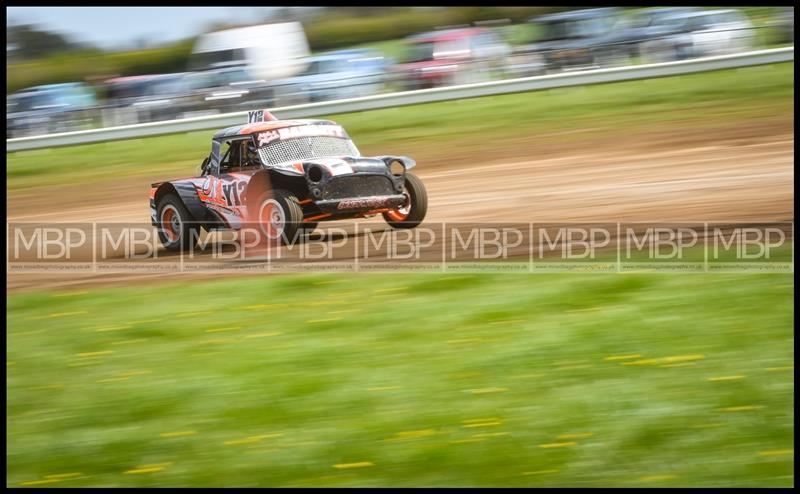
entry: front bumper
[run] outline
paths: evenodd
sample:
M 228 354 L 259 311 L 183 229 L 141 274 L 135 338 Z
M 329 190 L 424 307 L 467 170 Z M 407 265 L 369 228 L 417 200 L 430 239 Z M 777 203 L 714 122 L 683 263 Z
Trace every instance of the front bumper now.
M 333 214 L 346 214 L 388 209 L 389 210 L 396 209 L 400 207 L 404 204 L 406 199 L 404 195 L 387 195 L 385 196 L 373 196 L 333 199 L 316 201 L 315 204 L 322 212 Z
M 382 209 L 394 209 L 403 205 L 405 201 L 403 190 L 404 176 L 395 176 L 387 172 L 371 172 L 359 172 L 334 176 L 326 176 L 317 182 L 309 181 L 309 187 L 314 204 L 324 213 L 339 214 L 354 213 Z M 381 163 L 381 168 L 386 166 Z

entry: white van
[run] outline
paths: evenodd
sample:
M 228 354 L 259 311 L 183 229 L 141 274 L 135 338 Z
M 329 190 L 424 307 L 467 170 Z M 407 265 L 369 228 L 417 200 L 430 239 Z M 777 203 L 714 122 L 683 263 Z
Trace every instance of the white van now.
M 301 24 L 297 21 L 236 28 L 205 34 L 199 37 L 193 49 L 190 64 L 192 70 L 209 70 L 236 66 L 245 67 L 252 76 L 267 81 L 293 76 L 305 69 L 310 52 L 307 39 Z

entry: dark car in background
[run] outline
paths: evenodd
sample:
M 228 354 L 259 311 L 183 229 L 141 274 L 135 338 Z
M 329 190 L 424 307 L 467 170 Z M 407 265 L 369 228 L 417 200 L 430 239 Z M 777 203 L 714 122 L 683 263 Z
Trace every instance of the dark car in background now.
M 516 48 L 515 55 L 519 58 L 521 54 L 538 54 L 547 70 L 582 69 L 632 64 L 635 59 L 646 62 L 670 61 L 702 56 L 732 53 L 748 49 L 754 45 L 755 33 L 753 26 L 744 14 L 735 9 L 711 10 L 689 7 L 671 7 L 640 9 L 627 16 L 622 16 L 622 9 L 610 7 L 567 11 L 528 19 L 539 33 L 539 42 Z
M 701 10 L 694 7 L 662 7 L 656 8 L 632 9 L 632 12 L 614 8 L 602 8 L 575 10 L 528 19 L 529 30 L 537 34 L 538 42 L 523 44 L 515 47 L 508 73 L 512 76 L 538 75 L 549 70 L 555 70 L 628 65 L 636 61 L 653 62 L 679 59 L 680 55 L 675 49 L 676 35 L 681 32 L 681 27 L 674 19 L 690 15 Z M 643 46 L 648 52 L 643 56 Z
M 243 67 L 227 67 L 201 71 L 114 78 L 106 81 L 107 104 L 104 113 L 104 119 L 117 125 L 176 119 L 199 114 L 231 112 L 249 108 L 249 103 L 264 104 L 271 104 L 273 92 L 267 85 L 265 81 L 256 79 Z
M 601 65 L 604 57 L 608 57 L 608 47 L 617 40 L 614 34 L 614 28 L 618 21 L 620 9 L 611 7 L 569 11 L 532 18 L 527 21 L 533 24 L 539 33 L 538 42 L 524 47 L 521 51 L 534 52 L 542 55 L 547 70 L 558 70 L 582 68 Z
M 620 20 L 606 42 L 606 55 L 610 54 L 630 63 L 632 57 L 641 57 L 642 53 L 640 49 L 644 43 L 664 38 L 676 34 L 676 26 L 668 20 L 674 17 L 695 12 L 700 9 L 693 7 L 663 7 L 657 8 L 639 9 L 632 14 Z
M 271 106 L 274 102 L 274 91 L 271 84 L 266 81 L 255 76 L 245 66 L 230 66 L 221 68 L 211 69 L 187 73 L 184 81 L 186 94 L 182 107 L 184 112 L 189 114 L 206 112 L 221 113 L 246 110 L 252 106 Z
M 176 73 L 120 77 L 109 79 L 104 82 L 106 98 L 106 105 L 104 109 L 104 122 L 120 125 L 180 118 L 182 112 L 180 100 L 186 93 L 184 82 L 185 73 Z
M 91 127 L 94 119 L 93 109 L 99 104 L 93 91 L 87 84 L 75 82 L 36 86 L 16 92 L 7 97 L 7 138 L 80 130 Z

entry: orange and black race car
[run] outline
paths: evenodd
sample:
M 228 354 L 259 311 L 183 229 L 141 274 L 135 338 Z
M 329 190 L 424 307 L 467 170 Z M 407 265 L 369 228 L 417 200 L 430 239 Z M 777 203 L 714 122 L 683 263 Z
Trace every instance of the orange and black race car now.
M 343 128 L 334 122 L 326 120 L 278 120 L 266 110 L 248 112 L 248 123 L 219 131 L 212 138 L 211 153 L 202 161 L 200 177 L 153 183 L 150 193 L 151 223 L 158 228 L 161 243 L 169 250 L 183 250 L 195 247 L 201 230 L 237 230 L 254 225 L 261 236 L 287 244 L 293 243 L 303 234 L 311 231 L 322 221 L 367 217 L 382 214 L 389 225 L 396 228 L 414 228 L 423 221 L 427 208 L 426 191 L 420 179 L 408 172 L 416 163 L 407 156 L 362 156 Z

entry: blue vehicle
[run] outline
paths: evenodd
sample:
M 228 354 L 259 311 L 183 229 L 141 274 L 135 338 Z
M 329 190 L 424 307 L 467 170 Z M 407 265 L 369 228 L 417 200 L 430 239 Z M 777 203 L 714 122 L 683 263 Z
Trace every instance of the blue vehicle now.
M 85 128 L 91 124 L 91 116 L 88 112 L 99 104 L 92 90 L 85 83 L 61 83 L 31 87 L 12 94 L 7 98 L 7 138 L 69 131 Z
M 380 51 L 367 49 L 356 49 L 339 51 L 311 57 L 305 71 L 294 77 L 276 81 L 277 91 L 287 99 L 294 101 L 308 101 L 313 102 L 356 97 L 376 94 L 384 87 L 391 62 Z

